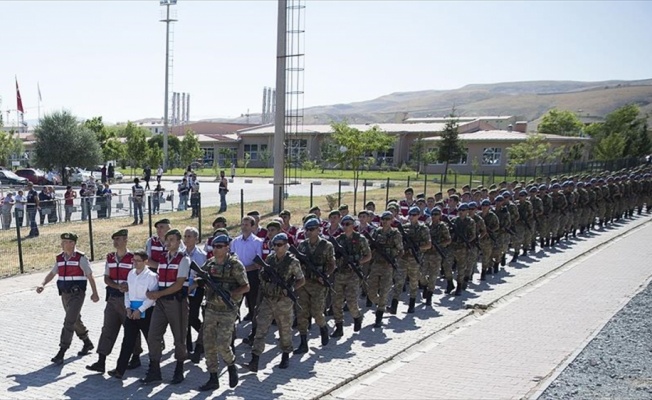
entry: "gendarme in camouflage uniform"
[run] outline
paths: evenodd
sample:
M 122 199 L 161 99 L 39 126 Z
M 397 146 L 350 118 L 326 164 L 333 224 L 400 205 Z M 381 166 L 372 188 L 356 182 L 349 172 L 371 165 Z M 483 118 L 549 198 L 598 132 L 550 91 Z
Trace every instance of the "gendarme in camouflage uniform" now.
M 476 225 L 472 218 L 467 215 L 469 208 L 467 203 L 461 203 L 458 209 L 458 216 L 452 220 L 453 230 L 453 234 L 451 247 L 453 251 L 454 257 L 457 264 L 457 286 L 455 291 L 455 295 L 461 295 L 462 291 L 466 289 L 466 284 L 465 280 L 466 274 L 466 267 L 470 248 L 475 245 L 473 241 L 476 239 Z

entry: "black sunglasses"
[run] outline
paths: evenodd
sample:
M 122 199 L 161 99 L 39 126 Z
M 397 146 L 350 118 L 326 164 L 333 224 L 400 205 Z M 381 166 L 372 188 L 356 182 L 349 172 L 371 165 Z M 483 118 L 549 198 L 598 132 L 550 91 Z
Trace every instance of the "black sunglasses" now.
M 343 226 L 349 226 L 354 224 L 351 222 L 346 222 L 341 224 Z
M 315 227 L 312 227 L 310 228 L 306 228 L 306 231 L 313 231 L 319 228 Z
M 214 245 L 213 248 L 220 249 L 222 249 L 228 246 L 229 245 L 223 244 L 217 244 L 219 245 Z
M 274 246 L 278 248 L 285 246 L 288 243 L 275 243 Z

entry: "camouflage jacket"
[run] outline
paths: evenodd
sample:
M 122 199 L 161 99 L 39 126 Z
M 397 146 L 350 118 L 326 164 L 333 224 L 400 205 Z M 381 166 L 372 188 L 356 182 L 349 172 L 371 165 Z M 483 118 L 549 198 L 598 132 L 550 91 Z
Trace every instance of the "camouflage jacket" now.
M 450 232 L 446 223 L 442 221 L 437 222 L 439 223 L 432 223 L 429 227 L 429 233 L 431 238 L 431 242 L 436 243 L 441 247 L 446 247 L 451 243 L 447 243 L 446 245 L 441 244 L 444 242 L 447 242 L 451 240 Z M 432 252 L 436 252 L 435 246 L 428 251 Z
M 391 259 L 395 259 L 402 254 L 404 250 L 402 238 L 400 233 L 396 228 L 391 228 L 387 231 L 385 231 L 381 228 L 374 231 L 371 235 L 374 240 L 378 245 L 379 249 L 375 249 L 373 257 L 373 262 L 375 263 L 386 264 L 385 259 L 377 253 L 381 248 Z
M 541 195 L 541 199 L 543 204 L 543 215 L 546 216 L 553 212 L 553 201 L 552 196 L 548 193 L 542 196 Z
M 458 247 L 462 246 L 466 246 L 466 241 L 471 242 L 477 237 L 476 230 L 476 224 L 474 220 L 470 217 L 466 216 L 465 218 L 457 217 L 453 219 L 452 223 L 454 228 L 453 235 L 453 245 Z
M 350 238 L 344 234 L 338 236 L 336 239 L 344 249 L 350 256 L 352 261 L 358 263 L 361 259 L 370 254 L 371 251 L 367 239 L 362 235 L 357 232 L 353 232 Z M 342 258 L 336 260 L 338 270 L 342 271 L 344 269 L 351 271 L 348 261 Z
M 560 192 L 555 193 L 554 191 L 552 195 L 553 205 L 553 212 L 556 213 L 562 213 L 566 211 L 567 205 L 566 197 Z
M 231 255 L 226 259 L 224 263 L 218 263 L 214 257 L 205 262 L 201 269 L 208 273 L 215 282 L 225 291 L 230 292 L 238 288 L 249 284 L 245 268 L 236 256 Z M 219 295 L 213 292 L 210 286 L 206 284 L 206 302 L 208 308 L 217 311 L 225 312 L 230 311 Z M 242 295 L 232 296 L 233 302 L 237 304 L 242 300 Z
M 298 260 L 291 254 L 288 251 L 281 260 L 278 259 L 276 253 L 272 252 L 268 256 L 265 261 L 269 264 L 288 285 L 288 286 L 292 287 L 296 281 L 304 278 L 304 274 Z M 282 287 L 273 282 L 263 268 L 260 272 L 260 291 L 263 296 L 271 298 L 278 298 L 284 295 Z
M 331 266 L 335 265 L 334 245 L 321 237 L 313 246 L 308 239 L 303 241 L 298 245 L 298 250 L 302 253 L 307 255 L 313 266 L 325 274 L 329 272 Z M 306 279 L 316 279 L 318 278 L 317 274 L 311 271 L 306 265 L 302 265 L 302 266 Z

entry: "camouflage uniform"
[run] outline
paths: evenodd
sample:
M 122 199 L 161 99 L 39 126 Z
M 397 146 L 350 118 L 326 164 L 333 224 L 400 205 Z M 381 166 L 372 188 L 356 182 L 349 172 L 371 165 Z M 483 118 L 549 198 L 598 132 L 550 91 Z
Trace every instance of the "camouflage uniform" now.
M 235 356 L 230 345 L 238 312 L 237 306 L 242 300 L 242 295 L 233 296 L 232 301 L 236 304 L 236 308 L 231 311 L 218 294 L 214 293 L 210 286 L 206 284 L 206 304 L 203 327 L 204 348 L 208 373 L 218 373 L 218 354 L 222 357 L 227 366 L 233 365 L 235 361 Z M 249 284 L 244 266 L 235 256 L 231 255 L 223 264 L 218 264 L 214 257 L 207 261 L 202 267 L 223 290 L 230 292 L 238 288 Z
M 575 210 L 577 205 L 576 202 L 576 197 L 572 190 L 567 189 L 564 193 L 565 198 L 567 203 L 566 212 L 561 220 L 565 223 L 561 227 L 562 231 L 559 236 L 572 232 L 574 221 Z
M 548 246 L 551 233 L 552 223 L 553 202 L 552 197 L 549 193 L 541 195 L 542 205 L 542 215 L 539 219 L 538 223 L 540 236 Z
M 487 229 L 484 222 L 483 218 L 473 210 L 470 210 L 471 217 L 474 221 L 476 225 L 476 237 L 473 238 L 477 241 L 473 243 L 469 251 L 468 261 L 466 267 L 466 276 L 471 280 L 474 273 L 477 267 L 477 264 L 480 253 L 480 242 L 479 238 L 482 236 L 484 241 L 489 240 L 487 233 Z M 491 248 L 489 245 L 489 254 L 491 254 Z
M 518 222 L 520 218 L 517 205 L 513 201 L 509 200 L 506 205 L 511 217 L 511 226 L 515 233 L 510 234 L 510 240 L 512 245 L 518 241 L 522 241 L 522 237 L 517 237 L 519 233 L 516 227 Z M 508 245 L 506 252 L 508 252 L 509 246 L 509 242 Z
M 578 204 L 578 208 L 576 220 L 576 225 L 582 232 L 587 226 L 587 222 L 590 209 L 589 208 L 589 203 L 590 201 L 588 192 L 583 186 L 576 189 L 578 199 L 577 204 Z
M 452 222 L 454 226 L 454 230 L 453 241 L 451 245 L 456 263 L 457 263 L 457 287 L 459 291 L 465 284 L 464 279 L 466 275 L 466 267 L 468 263 L 469 251 L 469 246 L 467 246 L 466 241 L 471 242 L 476 236 L 476 225 L 472 218 L 467 216 L 465 217 L 456 217 Z M 474 246 L 472 242 L 470 246 Z
M 529 199 L 532 205 L 532 211 L 533 211 L 531 223 L 532 228 L 530 242 L 533 243 L 536 241 L 537 232 L 540 236 L 542 239 L 543 237 L 541 234 L 541 226 L 543 218 L 543 200 L 539 197 L 534 194 L 532 194 Z
M 378 309 L 385 309 L 387 298 L 392 286 L 393 269 L 391 264 L 387 263 L 383 257 L 377 254 L 378 250 L 375 250 L 371 263 L 370 274 L 368 280 L 368 291 L 370 300 L 376 305 Z M 371 235 L 375 242 L 378 243 L 391 259 L 396 259 L 403 251 L 403 245 L 401 236 L 397 229 L 392 228 L 384 232 L 382 228 L 377 228 Z
M 508 251 L 511 234 L 507 231 L 513 227 L 511 215 L 506 205 L 500 207 L 495 209 L 495 212 L 499 220 L 500 226 L 500 235 L 496 238 L 500 249 L 500 258 L 502 258 Z
M 584 222 L 586 227 L 589 229 L 593 229 L 594 225 L 597 215 L 598 205 L 597 192 L 592 187 L 587 189 L 587 195 L 588 199 L 587 206 L 586 218 Z
M 531 224 L 533 217 L 533 210 L 532 203 L 524 198 L 518 200 L 517 209 L 518 207 L 519 219 L 515 227 L 516 233 L 513 245 L 516 254 L 518 254 L 522 244 L 524 250 L 526 251 L 531 242 L 533 226 Z
M 418 263 L 410 250 L 404 244 L 405 250 L 402 258 L 398 264 L 399 268 L 394 271 L 394 279 L 393 300 L 398 300 L 402 292 L 403 285 L 405 284 L 406 276 L 409 278 L 409 298 L 416 298 L 420 276 L 422 266 Z M 408 223 L 402 225 L 406 235 L 412 239 L 416 246 L 422 246 L 430 242 L 430 235 L 427 227 L 421 223 L 415 224 Z
M 327 289 L 318 279 L 319 277 L 305 266 L 302 266 L 306 280 L 306 284 L 297 290 L 298 304 L 300 306 L 297 317 L 298 328 L 301 335 L 307 335 L 311 317 L 315 319 L 316 324 L 321 328 L 326 327 L 326 322 L 324 314 L 326 299 Z M 321 237 L 313 246 L 308 239 L 299 244 L 298 249 L 300 252 L 306 254 L 315 268 L 320 269 L 324 274 L 328 274 L 328 267 L 335 264 L 334 248 L 332 244 Z
M 440 220 L 437 224 L 433 223 L 429 226 L 429 233 L 433 247 L 424 254 L 424 267 L 421 274 L 422 278 L 422 284 L 427 285 L 427 289 L 432 293 L 434 290 L 436 281 L 442 265 L 443 259 L 435 247 L 434 243 L 438 244 L 444 252 L 444 254 L 449 253 L 443 243 L 451 240 L 451 236 L 447 224 Z M 452 271 L 448 270 L 448 275 L 445 279 L 452 279 Z
M 343 308 L 345 299 L 350 313 L 353 318 L 359 318 L 361 315 L 358 304 L 358 292 L 360 285 L 360 279 L 343 258 L 337 259 L 337 268 L 335 273 L 333 303 L 333 314 L 336 323 L 343 322 L 344 318 Z M 351 261 L 358 262 L 363 258 L 370 254 L 370 249 L 366 238 L 357 232 L 353 232 L 350 238 L 345 234 L 339 235 L 336 239 L 348 254 L 352 257 Z
M 558 191 L 557 193 L 553 192 L 551 196 L 552 197 L 553 209 L 551 215 L 551 232 L 553 237 L 558 239 L 561 235 L 560 233 L 562 230 L 562 216 L 567 206 L 566 198 L 562 193 Z
M 262 269 L 260 273 L 260 296 L 261 300 L 256 310 L 257 328 L 252 351 L 253 355 L 260 356 L 264 351 L 266 336 L 272 321 L 275 320 L 278 327 L 282 352 L 289 353 L 293 351 L 292 340 L 293 301 L 284 294 L 282 288 L 274 283 Z M 272 251 L 266 259 L 267 262 L 291 288 L 295 281 L 303 279 L 304 275 L 298 260 L 288 253 L 281 260 L 277 259 L 276 253 Z
M 480 239 L 479 243 L 482 253 L 482 270 L 486 272 L 494 265 L 492 264 L 499 262 L 501 256 L 500 235 L 500 222 L 497 215 L 492 211 L 490 210 L 482 216 L 487 234 L 485 238 Z

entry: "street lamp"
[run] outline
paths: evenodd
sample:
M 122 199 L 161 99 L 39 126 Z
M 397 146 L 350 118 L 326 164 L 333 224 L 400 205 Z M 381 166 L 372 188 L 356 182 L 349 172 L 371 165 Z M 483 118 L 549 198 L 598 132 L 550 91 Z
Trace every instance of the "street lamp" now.
M 160 21 L 166 23 L 166 39 L 165 62 L 165 78 L 164 101 L 163 151 L 164 154 L 163 169 L 167 171 L 168 163 L 168 144 L 169 122 L 168 120 L 169 104 L 169 50 L 170 22 L 176 21 L 176 19 L 170 19 L 170 6 L 176 5 L 177 0 L 160 0 L 160 5 L 166 7 L 166 18 Z

